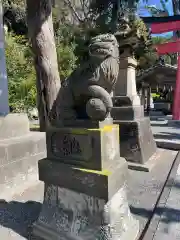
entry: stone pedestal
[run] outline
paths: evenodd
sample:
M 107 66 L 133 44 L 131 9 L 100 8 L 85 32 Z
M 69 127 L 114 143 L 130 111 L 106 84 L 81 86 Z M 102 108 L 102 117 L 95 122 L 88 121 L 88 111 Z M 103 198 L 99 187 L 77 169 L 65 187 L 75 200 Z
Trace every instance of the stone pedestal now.
M 119 124 L 120 128 L 120 152 L 121 156 L 125 158 L 128 162 L 128 167 L 134 169 L 138 170 L 149 171 L 153 167 L 156 162 L 157 158 L 156 154 L 157 152 L 156 144 L 151 130 L 150 121 L 148 117 L 144 117 L 144 109 L 140 102 L 139 96 L 137 94 L 136 88 L 135 73 L 135 69 L 137 65 L 135 59 L 129 57 L 125 57 L 120 60 L 120 70 L 118 82 L 114 93 L 113 102 L 113 108 L 111 114 L 114 120 L 114 124 Z
M 121 158 L 119 152 L 119 130 L 117 125 L 110 124 L 96 124 L 100 127 L 83 128 L 82 125 L 90 125 L 80 121 L 81 127 L 77 127 L 79 123 L 75 124 L 77 126 L 61 128 L 51 128 L 47 133 L 47 158 L 39 161 L 39 179 L 45 183 L 44 198 L 43 206 L 39 217 L 33 228 L 33 235 L 37 236 L 45 240 L 65 240 L 70 239 L 75 240 L 93 240 L 98 239 L 127 240 L 136 240 L 139 230 L 138 222 L 134 219 L 130 212 L 127 200 L 126 193 L 127 164 L 124 158 Z
M 157 150 L 156 143 L 153 136 L 151 129 L 150 121 L 149 117 L 145 117 L 140 119 L 125 121 L 119 121 L 121 120 L 116 121 L 120 126 L 120 135 L 121 133 L 120 139 L 121 143 L 120 146 L 121 152 L 121 156 L 125 157 L 128 162 L 128 167 L 132 169 L 146 171 L 150 171 L 152 168 L 156 163 L 159 158 L 157 154 Z
M 113 108 L 111 114 L 113 115 L 113 119 L 116 120 L 120 120 L 118 119 L 125 120 L 130 120 L 139 119 L 143 117 L 144 117 L 144 109 L 142 105 L 132 105 L 133 100 L 131 97 L 125 96 L 116 96 L 112 98 L 113 100 Z
M 0 171 L 0 182 L 1 188 L 0 197 L 3 198 L 6 194 L 6 190 L 8 194 L 11 192 L 18 191 L 18 186 L 23 184 L 33 178 L 34 178 L 37 173 L 37 164 L 39 160 L 46 156 L 46 149 L 45 138 L 44 133 L 36 132 L 30 132 L 29 127 L 29 122 L 28 118 L 26 114 L 9 114 L 6 116 L 0 117 Z
M 136 77 L 136 73 L 135 69 L 137 65 L 137 61 L 134 59 L 130 57 L 122 56 L 124 57 L 120 59 L 119 74 L 118 80 L 116 84 L 114 92 L 114 96 L 116 96 L 124 98 L 126 103 L 130 102 L 129 103 L 128 105 L 135 106 L 139 106 L 140 104 L 140 99 L 138 95 L 137 96 L 136 84 L 136 80 L 135 82 Z

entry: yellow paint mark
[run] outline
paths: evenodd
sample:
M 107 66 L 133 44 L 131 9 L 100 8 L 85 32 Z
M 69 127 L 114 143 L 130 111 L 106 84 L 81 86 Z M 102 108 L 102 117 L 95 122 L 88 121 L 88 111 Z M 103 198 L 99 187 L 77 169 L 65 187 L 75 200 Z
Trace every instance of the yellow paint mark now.
M 105 169 L 101 171 L 93 170 L 89 169 L 77 168 L 73 168 L 84 172 L 99 174 L 100 175 L 108 176 L 112 174 L 110 171 Z
M 70 131 L 71 133 L 85 135 L 83 134 L 88 134 L 89 131 L 93 131 L 104 132 L 110 132 L 115 128 L 119 128 L 119 125 L 115 124 L 113 125 L 107 125 L 102 128 L 91 129 L 81 128 L 71 128 Z
M 93 129 L 89 129 L 89 131 L 96 131 L 107 132 L 112 131 L 112 130 L 114 126 L 112 125 L 109 125 L 105 126 L 103 128 Z
M 75 134 L 83 135 L 88 134 L 88 129 L 79 128 L 75 128 L 73 129 L 72 127 L 71 129 L 67 129 L 70 130 L 70 133 Z

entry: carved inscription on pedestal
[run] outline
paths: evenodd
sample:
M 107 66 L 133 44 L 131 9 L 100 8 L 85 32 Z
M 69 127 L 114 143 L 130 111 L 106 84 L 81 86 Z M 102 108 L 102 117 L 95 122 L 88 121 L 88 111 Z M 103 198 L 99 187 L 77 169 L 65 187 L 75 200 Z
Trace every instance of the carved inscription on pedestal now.
M 82 134 L 72 134 L 64 133 L 60 132 L 60 133 L 57 132 L 53 134 L 51 138 L 51 150 L 54 156 L 59 158 L 76 160 L 83 161 L 89 161 L 92 156 L 92 144 L 91 139 L 88 135 Z

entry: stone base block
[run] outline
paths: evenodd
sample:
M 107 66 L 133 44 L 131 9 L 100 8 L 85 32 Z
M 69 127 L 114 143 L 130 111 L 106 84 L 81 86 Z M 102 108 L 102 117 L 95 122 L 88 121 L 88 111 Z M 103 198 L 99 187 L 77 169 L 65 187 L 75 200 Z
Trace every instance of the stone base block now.
M 87 168 L 96 170 L 100 171 L 108 166 L 113 162 L 115 158 L 119 157 L 119 126 L 112 123 L 103 126 L 103 127 L 94 128 L 72 127 L 50 127 L 47 131 L 46 135 L 47 149 L 47 157 L 54 160 L 68 164 L 72 164 L 83 168 Z
M 179 129 L 180 125 L 180 120 L 168 120 L 168 127 L 178 127 Z
M 144 117 L 144 109 L 142 105 L 140 106 L 131 106 L 117 107 L 113 107 L 111 111 L 111 116 L 112 116 L 114 120 L 118 120 L 120 119 L 124 121 L 125 120 L 133 120 L 138 119 Z
M 45 134 L 38 132 L 30 132 L 22 137 L 11 138 L 3 140 L 0 140 L 0 183 L 1 191 L 0 196 L 5 195 L 6 190 L 10 191 L 10 189 L 16 188 L 28 179 L 29 175 L 35 173 L 35 171 L 37 175 L 37 170 L 38 162 L 42 157 L 46 157 L 46 147 Z
M 130 106 L 140 106 L 140 99 L 138 95 L 136 94 L 136 95 L 122 96 L 118 96 L 112 97 L 113 105 L 113 106 L 117 107 Z
M 158 103 L 154 103 L 154 109 L 163 111 L 164 112 L 165 111 L 170 112 L 171 110 L 171 105 L 173 105 L 169 102 L 160 102 Z
M 9 114 L 5 116 L 0 116 L 0 140 L 2 140 L 14 137 L 19 137 L 24 136 L 24 135 L 29 133 L 29 121 L 27 115 L 28 114 L 20 114 L 12 113 L 14 114 Z
M 150 120 L 152 121 L 155 120 L 153 121 L 157 120 L 162 121 L 166 119 L 166 117 L 162 111 L 150 111 L 149 114 Z
M 152 109 L 149 113 L 150 117 L 165 117 L 164 113 L 161 111 L 152 111 Z
M 146 172 L 150 172 L 156 164 L 163 160 L 163 159 L 168 156 L 166 155 L 168 154 L 171 159 L 172 157 L 172 152 L 167 152 L 166 150 L 162 149 L 157 149 L 157 151 L 150 157 L 148 161 L 143 164 L 138 163 L 128 162 L 128 168 L 134 170 L 142 171 Z
M 45 181 L 44 200 L 41 212 L 39 217 L 33 228 L 33 236 L 41 238 L 44 240 L 94 240 L 98 239 L 115 240 L 134 240 L 137 238 L 139 230 L 139 224 L 137 220 L 135 220 L 131 214 L 127 200 L 126 193 L 126 183 L 125 179 L 127 174 L 127 162 L 121 157 L 109 170 L 105 170 L 100 172 L 86 169 L 79 169 L 72 166 L 50 161 L 46 159 L 41 161 L 39 165 L 39 175 L 41 180 Z
M 132 121 L 122 121 L 118 120 L 118 121 L 115 120 L 114 122 L 119 124 L 120 128 L 120 151 L 121 157 L 124 157 L 128 162 L 132 162 L 133 164 L 142 165 L 146 164 L 147 166 L 149 159 L 151 162 L 151 157 L 155 154 L 157 150 L 156 143 L 153 137 L 153 135 L 151 130 L 150 119 L 147 117 L 145 117 L 140 119 Z

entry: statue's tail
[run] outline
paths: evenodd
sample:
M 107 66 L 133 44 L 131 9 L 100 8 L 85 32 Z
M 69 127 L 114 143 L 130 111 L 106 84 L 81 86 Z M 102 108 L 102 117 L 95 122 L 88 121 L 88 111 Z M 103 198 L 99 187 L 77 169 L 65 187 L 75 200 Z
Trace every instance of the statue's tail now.
M 86 110 L 89 117 L 94 120 L 98 120 L 101 121 L 105 119 L 109 114 L 113 106 L 112 100 L 110 94 L 103 88 L 97 85 L 91 85 L 90 87 L 89 85 L 87 92 L 85 93 L 89 96 L 91 96 L 91 99 L 87 102 L 86 106 Z

